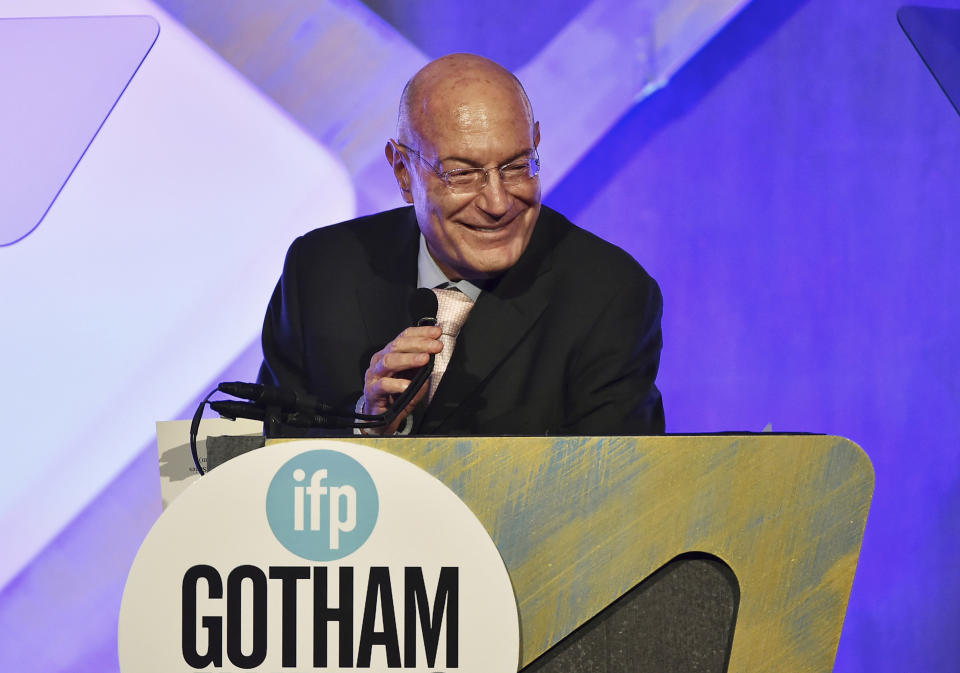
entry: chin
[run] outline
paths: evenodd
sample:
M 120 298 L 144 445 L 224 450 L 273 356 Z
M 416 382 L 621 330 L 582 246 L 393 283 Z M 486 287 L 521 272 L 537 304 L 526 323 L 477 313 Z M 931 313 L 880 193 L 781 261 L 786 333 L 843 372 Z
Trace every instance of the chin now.
M 468 272 L 474 279 L 486 279 L 498 276 L 505 272 L 514 266 L 519 259 L 519 255 L 504 255 L 493 259 L 487 258 L 480 260 L 473 260 Z

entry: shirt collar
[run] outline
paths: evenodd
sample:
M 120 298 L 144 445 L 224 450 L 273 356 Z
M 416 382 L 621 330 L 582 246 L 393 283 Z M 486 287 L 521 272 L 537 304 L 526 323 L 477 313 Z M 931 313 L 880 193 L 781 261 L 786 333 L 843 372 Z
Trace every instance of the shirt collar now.
M 482 289 L 468 280 L 450 281 L 437 264 L 427 249 L 426 240 L 421 233 L 419 241 L 418 266 L 418 287 L 435 288 L 439 286 L 456 287 L 473 301 L 477 301 Z

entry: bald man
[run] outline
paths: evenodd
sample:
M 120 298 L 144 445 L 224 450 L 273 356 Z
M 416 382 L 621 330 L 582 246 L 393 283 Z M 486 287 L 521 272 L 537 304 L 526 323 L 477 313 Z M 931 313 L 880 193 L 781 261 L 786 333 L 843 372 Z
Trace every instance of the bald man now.
M 541 203 L 537 148 L 541 134 L 523 87 L 511 73 L 485 57 L 456 53 L 429 63 L 407 83 L 401 98 L 396 138 L 388 141 L 384 150 L 403 199 L 410 206 L 316 230 L 296 240 L 289 250 L 282 277 L 269 304 L 263 330 L 264 361 L 259 381 L 311 393 L 341 408 L 381 414 L 409 384 L 410 372 L 425 364 L 431 354 L 450 358 L 445 373 L 417 396 L 392 425 L 378 432 L 457 435 L 606 435 L 663 433 L 663 407 L 655 382 L 661 346 L 661 296 L 657 284 L 626 252 L 580 229 Z M 443 336 L 441 327 L 410 327 L 409 299 L 416 287 L 445 288 L 447 300 L 467 316 L 458 334 Z

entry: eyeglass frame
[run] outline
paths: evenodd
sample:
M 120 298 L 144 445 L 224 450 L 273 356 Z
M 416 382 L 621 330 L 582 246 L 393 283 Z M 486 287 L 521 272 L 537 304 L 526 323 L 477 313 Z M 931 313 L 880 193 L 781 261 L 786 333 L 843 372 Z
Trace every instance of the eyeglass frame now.
M 489 183 L 489 172 L 496 170 L 503 185 L 523 183 L 509 183 L 504 180 L 503 169 L 521 162 L 513 161 L 499 166 L 488 168 L 479 167 L 459 168 L 443 171 L 439 169 L 440 159 L 435 165 L 426 159 L 419 151 L 397 140 L 391 140 L 397 147 L 412 153 L 431 169 L 432 173 L 442 181 L 448 189 L 456 189 L 449 183 L 449 174 L 458 171 L 483 171 L 483 180 L 476 192 L 482 191 Z M 532 156 L 528 159 L 536 168 L 535 172 L 527 176 L 526 180 L 531 180 L 539 174 L 541 167 L 537 148 L 533 147 Z

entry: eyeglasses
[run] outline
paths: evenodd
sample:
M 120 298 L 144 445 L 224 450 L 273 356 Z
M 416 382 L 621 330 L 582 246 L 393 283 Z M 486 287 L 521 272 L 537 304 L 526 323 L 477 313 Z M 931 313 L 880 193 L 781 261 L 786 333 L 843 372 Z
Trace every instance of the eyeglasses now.
M 524 183 L 537 175 L 540 169 L 540 161 L 535 148 L 531 156 L 494 168 L 465 168 L 442 171 L 438 165 L 430 162 L 417 150 L 395 140 L 397 146 L 417 156 L 452 192 L 461 193 L 478 193 L 488 184 L 488 171 L 498 171 L 501 182 L 506 186 L 513 186 Z

